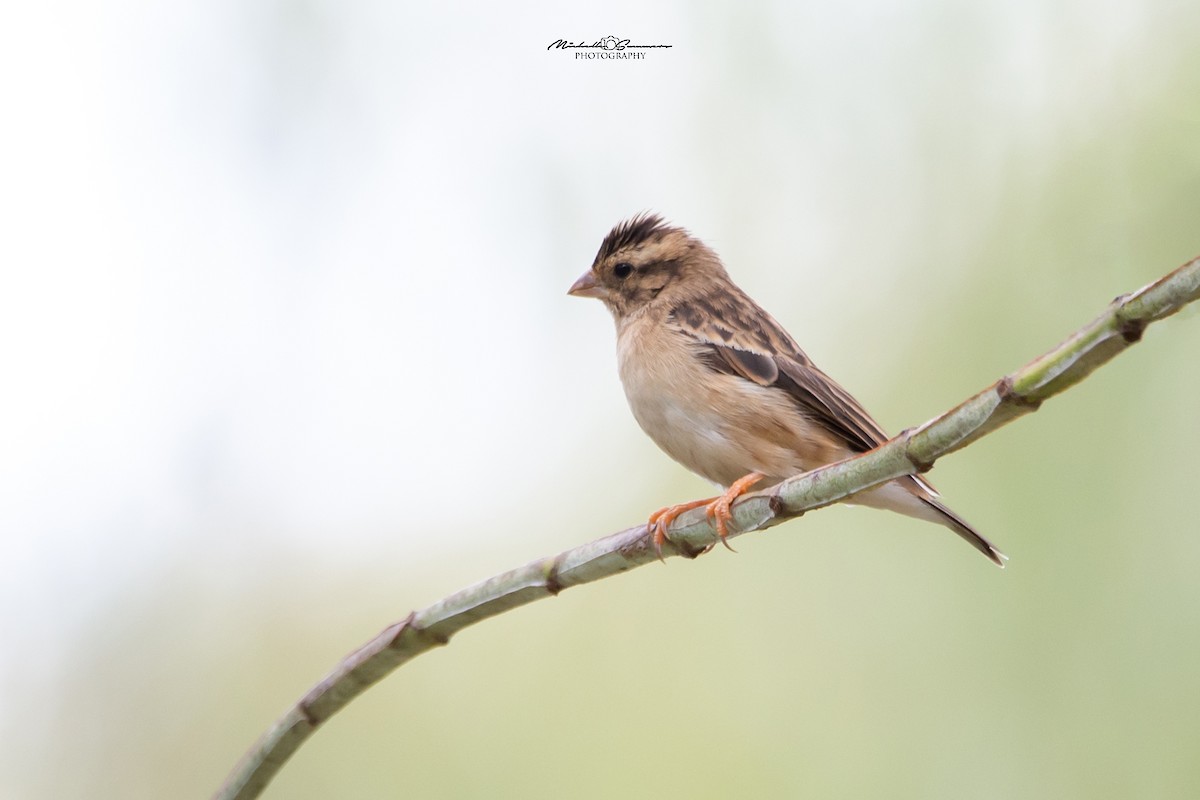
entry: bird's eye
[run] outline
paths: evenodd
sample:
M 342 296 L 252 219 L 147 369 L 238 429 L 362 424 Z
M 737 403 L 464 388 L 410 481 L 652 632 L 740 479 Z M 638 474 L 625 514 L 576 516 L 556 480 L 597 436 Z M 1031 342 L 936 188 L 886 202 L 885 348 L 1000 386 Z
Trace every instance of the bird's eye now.
M 633 266 L 626 262 L 622 262 L 615 265 L 613 273 L 617 278 L 622 279 L 627 278 L 633 271 Z

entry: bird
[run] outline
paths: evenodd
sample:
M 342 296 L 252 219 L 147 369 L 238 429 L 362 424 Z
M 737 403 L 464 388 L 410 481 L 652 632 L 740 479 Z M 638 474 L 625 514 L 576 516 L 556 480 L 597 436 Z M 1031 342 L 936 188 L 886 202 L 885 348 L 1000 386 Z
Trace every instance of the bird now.
M 650 515 L 647 528 L 660 559 L 671 523 L 684 512 L 702 506 L 722 543 L 732 522 L 731 503 L 754 487 L 767 488 L 794 476 L 876 448 L 889 440 L 887 434 L 848 391 L 819 369 L 783 327 L 733 282 L 715 251 L 684 228 L 669 224 L 658 214 L 643 212 L 618 223 L 604 238 L 590 268 L 568 290 L 569 295 L 600 299 L 615 320 L 619 376 L 631 411 L 643 431 L 673 460 L 723 489 L 718 496 L 662 508 Z M 947 526 L 1001 568 L 1007 557 L 941 501 L 937 491 L 921 476 L 905 476 L 852 496 L 849 502 L 887 510 Z

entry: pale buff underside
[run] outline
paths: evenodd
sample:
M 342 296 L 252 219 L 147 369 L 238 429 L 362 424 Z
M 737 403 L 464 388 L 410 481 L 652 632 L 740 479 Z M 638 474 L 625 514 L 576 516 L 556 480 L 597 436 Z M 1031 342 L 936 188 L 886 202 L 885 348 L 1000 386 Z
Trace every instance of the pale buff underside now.
M 618 364 L 624 390 L 633 414 L 642 429 L 665 452 L 682 465 L 723 488 L 752 471 L 767 476 L 754 489 L 763 488 L 803 472 L 852 456 L 854 452 L 822 427 L 805 418 L 796 403 L 783 392 L 731 375 L 716 373 L 686 349 L 703 349 L 703 345 L 654 318 L 653 313 L 640 313 L 618 322 Z M 854 497 L 855 502 L 945 524 L 945 519 L 918 498 L 912 488 L 894 482 Z

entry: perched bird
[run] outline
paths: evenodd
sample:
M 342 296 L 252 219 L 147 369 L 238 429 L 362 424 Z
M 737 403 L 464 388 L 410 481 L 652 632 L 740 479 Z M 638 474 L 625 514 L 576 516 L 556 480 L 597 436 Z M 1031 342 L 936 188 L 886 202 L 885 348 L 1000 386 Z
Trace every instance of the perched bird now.
M 639 425 L 664 452 L 692 471 L 726 489 L 720 496 L 664 508 L 649 516 L 655 546 L 660 552 L 670 523 L 683 512 L 703 505 L 723 542 L 727 534 L 732 501 L 752 487 L 769 487 L 787 478 L 875 448 L 889 437 L 848 392 L 817 368 L 782 327 L 733 283 L 715 252 L 684 229 L 666 224 L 658 215 L 642 214 L 616 225 L 604 239 L 590 269 L 575 282 L 568 294 L 601 299 L 616 322 L 619 373 L 628 402 Z M 852 502 L 896 512 L 949 527 L 1000 567 L 1005 556 L 939 500 L 936 491 L 920 477 L 907 476 L 855 495 Z

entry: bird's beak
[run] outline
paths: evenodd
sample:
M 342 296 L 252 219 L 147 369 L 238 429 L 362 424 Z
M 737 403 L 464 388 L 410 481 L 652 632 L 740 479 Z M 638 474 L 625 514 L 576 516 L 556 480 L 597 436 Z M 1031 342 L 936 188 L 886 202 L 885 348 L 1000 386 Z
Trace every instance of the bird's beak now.
M 597 282 L 593 273 L 590 269 L 582 275 L 571 287 L 568 291 L 568 294 L 573 296 L 598 298 L 603 296 L 604 290 Z

